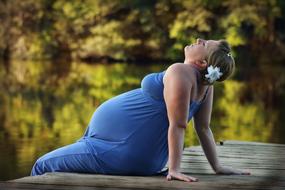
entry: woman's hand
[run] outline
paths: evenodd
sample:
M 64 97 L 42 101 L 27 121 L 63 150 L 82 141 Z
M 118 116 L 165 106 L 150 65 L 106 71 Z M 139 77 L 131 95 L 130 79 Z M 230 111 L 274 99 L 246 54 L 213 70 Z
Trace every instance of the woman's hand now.
M 250 175 L 250 172 L 246 171 L 238 170 L 240 169 L 235 169 L 231 167 L 224 166 L 220 166 L 216 171 L 216 174 L 220 174 L 231 175 Z
M 177 180 L 179 180 L 187 182 L 197 182 L 198 180 L 199 179 L 189 176 L 188 176 L 179 172 L 173 171 L 169 171 L 167 177 L 166 177 L 168 181 L 176 179 Z

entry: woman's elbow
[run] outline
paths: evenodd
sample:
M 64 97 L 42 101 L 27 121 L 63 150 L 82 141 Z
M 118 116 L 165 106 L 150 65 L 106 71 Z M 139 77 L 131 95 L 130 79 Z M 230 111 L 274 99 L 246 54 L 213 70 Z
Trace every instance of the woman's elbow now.
M 207 133 L 210 129 L 210 128 L 209 124 L 206 124 L 202 125 L 194 125 L 195 130 L 198 132 Z
M 182 128 L 186 129 L 187 125 L 187 123 L 181 122 L 178 123 L 178 122 L 174 123 L 170 123 L 169 127 L 172 128 Z

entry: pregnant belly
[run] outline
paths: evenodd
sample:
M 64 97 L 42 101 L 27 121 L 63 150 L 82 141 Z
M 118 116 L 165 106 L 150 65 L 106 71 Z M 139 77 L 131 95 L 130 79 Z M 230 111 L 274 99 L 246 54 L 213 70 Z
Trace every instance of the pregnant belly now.
M 115 97 L 101 104 L 94 113 L 89 124 L 89 136 L 111 142 L 120 142 L 120 145 L 107 151 L 100 155 L 101 162 L 109 173 L 117 171 L 119 173 L 123 171 L 127 172 L 140 172 L 145 174 L 158 169 L 166 162 L 168 153 L 167 140 L 168 121 L 167 117 L 167 113 L 163 106 L 158 105 L 152 101 L 142 93 L 141 89 L 136 89 Z
M 150 134 L 154 130 L 156 126 L 162 116 L 166 116 L 166 111 L 159 105 L 152 102 L 142 93 L 141 89 L 135 89 L 110 99 L 99 106 L 94 113 L 89 124 L 89 128 L 91 136 L 102 138 L 106 140 L 115 141 L 119 141 L 126 140 L 131 137 L 135 133 L 141 130 L 147 130 Z

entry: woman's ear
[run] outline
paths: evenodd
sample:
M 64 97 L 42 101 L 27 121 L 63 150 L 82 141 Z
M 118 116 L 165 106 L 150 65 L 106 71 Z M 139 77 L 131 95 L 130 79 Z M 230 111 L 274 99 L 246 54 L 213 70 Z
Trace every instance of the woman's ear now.
M 208 64 L 206 60 L 202 60 L 204 61 L 195 61 L 195 65 L 199 66 L 201 69 L 205 69 L 206 68 Z
M 202 65 L 206 67 L 208 63 L 206 62 L 208 61 L 204 60 L 202 61 Z

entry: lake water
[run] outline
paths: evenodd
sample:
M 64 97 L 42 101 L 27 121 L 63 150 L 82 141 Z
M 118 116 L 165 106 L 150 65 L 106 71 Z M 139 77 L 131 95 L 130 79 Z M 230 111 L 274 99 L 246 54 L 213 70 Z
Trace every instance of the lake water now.
M 121 63 L 115 64 L 95 64 L 73 63 L 67 64 L 47 62 L 15 61 L 8 64 L 1 64 L 0 75 L 0 87 L 1 91 L 0 98 L 0 180 L 13 179 L 29 175 L 32 165 L 38 157 L 58 147 L 72 143 L 82 136 L 91 116 L 96 109 L 96 107 L 109 98 L 129 90 L 140 87 L 140 80 L 147 74 L 151 72 L 158 72 L 166 69 L 169 65 L 158 64 L 138 65 Z M 283 108 L 278 105 L 268 107 L 257 95 L 252 98 L 246 98 L 245 94 L 255 93 L 255 89 L 249 89 L 244 82 L 230 80 L 216 85 L 211 125 L 216 141 L 229 140 L 237 140 L 266 142 L 285 143 L 282 137 L 285 133 L 279 118 Z M 185 146 L 198 145 L 198 140 L 190 122 L 186 131 Z

